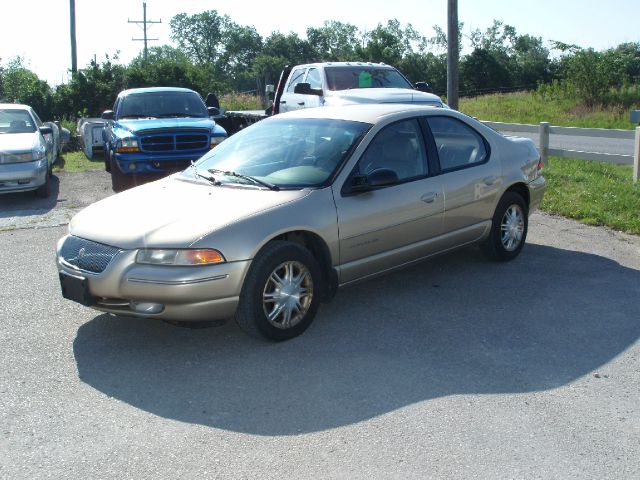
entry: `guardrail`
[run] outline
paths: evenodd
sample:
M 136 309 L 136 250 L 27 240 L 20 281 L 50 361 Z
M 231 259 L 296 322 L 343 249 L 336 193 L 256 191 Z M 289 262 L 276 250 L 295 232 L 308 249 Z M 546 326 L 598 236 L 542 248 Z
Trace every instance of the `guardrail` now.
M 633 165 L 633 180 L 637 183 L 640 172 L 640 126 L 634 130 L 624 130 L 551 126 L 548 122 L 542 122 L 538 125 L 482 121 L 486 125 L 496 130 L 539 134 L 539 142 L 538 147 L 543 163 L 547 164 L 549 156 L 555 156 L 587 160 L 604 161 L 614 163 L 623 163 L 627 164 L 631 161 Z M 583 136 L 593 138 L 622 139 L 635 139 L 634 151 L 633 155 L 626 155 L 563 149 L 549 148 L 549 135 L 560 135 Z

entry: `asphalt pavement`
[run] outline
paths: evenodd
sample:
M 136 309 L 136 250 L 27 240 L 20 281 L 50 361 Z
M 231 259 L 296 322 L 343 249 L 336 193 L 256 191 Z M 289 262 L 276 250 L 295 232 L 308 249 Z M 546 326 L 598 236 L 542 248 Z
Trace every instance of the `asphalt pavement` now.
M 314 323 L 301 338 L 278 344 L 248 338 L 232 321 L 215 328 L 185 329 L 157 321 L 105 315 L 65 300 L 60 295 L 54 257 L 55 243 L 67 231 L 62 218 L 81 208 L 84 187 L 93 200 L 108 194 L 103 172 L 60 178 L 55 199 L 43 206 L 26 194 L 1 199 L 0 328 L 0 479 L 115 478 L 330 478 L 629 479 L 640 478 L 640 238 L 537 213 L 531 217 L 528 242 L 518 259 L 506 264 L 489 263 L 476 248 L 465 249 L 384 277 L 341 290 L 331 304 L 323 305 Z

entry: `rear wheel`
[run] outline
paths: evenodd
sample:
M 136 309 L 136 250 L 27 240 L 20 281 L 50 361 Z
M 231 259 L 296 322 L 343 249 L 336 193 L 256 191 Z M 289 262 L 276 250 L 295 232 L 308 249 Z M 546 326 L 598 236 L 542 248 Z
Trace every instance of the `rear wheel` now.
M 290 339 L 303 333 L 313 321 L 319 306 L 322 279 L 319 267 L 315 259 L 307 249 L 295 243 L 283 241 L 274 241 L 265 246 L 254 260 L 243 286 L 236 315 L 236 321 L 243 330 L 252 336 L 262 336 L 272 340 L 280 341 Z
M 520 195 L 514 192 L 506 192 L 501 199 L 497 207 L 493 217 L 490 235 L 482 245 L 485 252 L 489 259 L 496 261 L 508 261 L 513 259 L 519 254 L 523 247 L 525 242 L 528 229 L 528 219 L 526 203 Z

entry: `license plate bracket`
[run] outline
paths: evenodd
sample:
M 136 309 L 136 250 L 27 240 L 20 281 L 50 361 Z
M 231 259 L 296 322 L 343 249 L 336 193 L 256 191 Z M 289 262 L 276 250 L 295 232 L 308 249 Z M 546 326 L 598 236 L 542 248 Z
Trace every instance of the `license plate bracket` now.
M 63 297 L 86 306 L 91 306 L 95 304 L 95 298 L 90 294 L 88 286 L 88 281 L 86 277 L 70 275 L 64 272 L 59 272 L 60 283 Z

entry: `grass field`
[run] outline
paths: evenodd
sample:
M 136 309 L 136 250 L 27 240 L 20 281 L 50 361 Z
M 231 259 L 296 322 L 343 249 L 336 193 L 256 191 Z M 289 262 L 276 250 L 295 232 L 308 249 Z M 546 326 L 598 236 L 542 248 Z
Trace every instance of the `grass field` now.
M 77 172 L 101 170 L 104 170 L 104 160 L 101 154 L 94 155 L 92 160 L 87 159 L 85 155 L 81 150 L 76 152 L 66 152 L 61 155 L 54 167 L 53 172 L 59 172 L 63 171 L 68 172 Z
M 640 235 L 640 182 L 634 184 L 632 177 L 632 167 L 608 164 L 600 162 L 551 157 L 543 173 L 548 183 L 541 210 L 572 218 L 589 225 L 605 225 L 617 230 Z
M 521 92 L 515 93 L 486 95 L 474 98 L 462 98 L 459 102 L 459 110 L 473 117 L 484 120 L 514 123 L 536 124 L 543 121 L 549 122 L 553 125 L 589 128 L 634 129 L 636 125 L 629 122 L 629 110 L 621 107 L 599 107 L 589 108 L 578 104 L 577 100 L 563 98 L 551 100 L 533 93 Z

